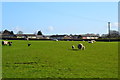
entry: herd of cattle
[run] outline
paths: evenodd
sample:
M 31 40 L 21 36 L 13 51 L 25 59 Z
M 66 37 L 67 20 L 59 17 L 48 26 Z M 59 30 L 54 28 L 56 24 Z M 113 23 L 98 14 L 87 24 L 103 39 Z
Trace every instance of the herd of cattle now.
M 79 43 L 77 47 L 79 48 L 77 49 L 84 50 L 85 50 L 85 46 L 81 43 Z M 75 48 L 75 46 L 73 44 L 72 47 L 73 51 Z
M 79 48 L 77 49 L 84 50 L 85 50 L 85 46 L 81 43 L 79 43 L 77 47 Z M 93 43 L 97 41 L 94 40 L 90 40 L 92 41 L 88 41 L 88 43 Z M 75 46 L 73 44 L 72 47 L 73 51 L 75 48 Z
M 79 43 L 77 47 L 79 48 L 77 49 L 84 50 L 85 50 L 85 46 L 81 43 Z M 6 41 L 2 41 L 2 45 L 7 45 L 11 46 L 12 44 L 12 42 Z M 88 41 L 88 43 L 93 43 L 97 41 L 94 40 L 90 40 L 92 41 Z M 75 49 L 75 47 L 76 46 L 72 45 L 72 49 Z M 31 46 L 31 44 L 28 44 L 28 46 Z

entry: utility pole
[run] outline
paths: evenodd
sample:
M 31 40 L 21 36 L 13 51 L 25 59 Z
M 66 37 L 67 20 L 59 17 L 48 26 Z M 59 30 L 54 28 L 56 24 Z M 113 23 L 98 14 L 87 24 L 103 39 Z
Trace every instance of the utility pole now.
M 108 33 L 109 43 L 110 41 L 110 22 L 108 22 Z

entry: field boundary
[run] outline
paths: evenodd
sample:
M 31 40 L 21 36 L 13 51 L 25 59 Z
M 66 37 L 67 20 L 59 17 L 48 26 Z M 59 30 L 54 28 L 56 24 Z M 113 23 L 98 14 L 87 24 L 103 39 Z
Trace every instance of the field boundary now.
M 60 41 L 86 41 L 95 40 L 95 39 L 57 39 Z M 98 41 L 103 41 L 107 42 L 112 41 L 120 41 L 120 39 L 96 39 L 97 42 Z M 26 40 L 26 38 L 3 38 L 0 40 Z M 29 40 L 34 40 L 38 41 L 42 40 L 49 41 L 54 41 L 51 39 L 34 39 L 30 38 Z

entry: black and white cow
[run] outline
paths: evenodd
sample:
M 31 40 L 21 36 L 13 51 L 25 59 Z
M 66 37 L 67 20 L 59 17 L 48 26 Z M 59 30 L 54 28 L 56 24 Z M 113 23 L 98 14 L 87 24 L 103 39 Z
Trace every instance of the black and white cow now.
M 75 49 L 75 47 L 76 46 L 72 45 L 72 49 Z
M 88 43 L 93 43 L 97 41 L 94 40 L 90 40 L 92 41 L 88 41 Z
M 2 41 L 2 45 L 7 45 L 11 46 L 12 44 L 12 42 L 6 41 Z
M 79 43 L 78 45 L 78 49 L 83 50 L 85 50 L 85 46 L 82 45 L 84 44 Z

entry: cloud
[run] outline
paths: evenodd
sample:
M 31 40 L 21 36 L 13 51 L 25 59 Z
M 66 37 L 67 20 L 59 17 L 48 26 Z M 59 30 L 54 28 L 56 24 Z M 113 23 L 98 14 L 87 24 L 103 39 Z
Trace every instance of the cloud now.
M 50 31 L 54 31 L 54 27 L 53 26 L 49 26 L 47 29 L 47 31 L 52 32 Z

